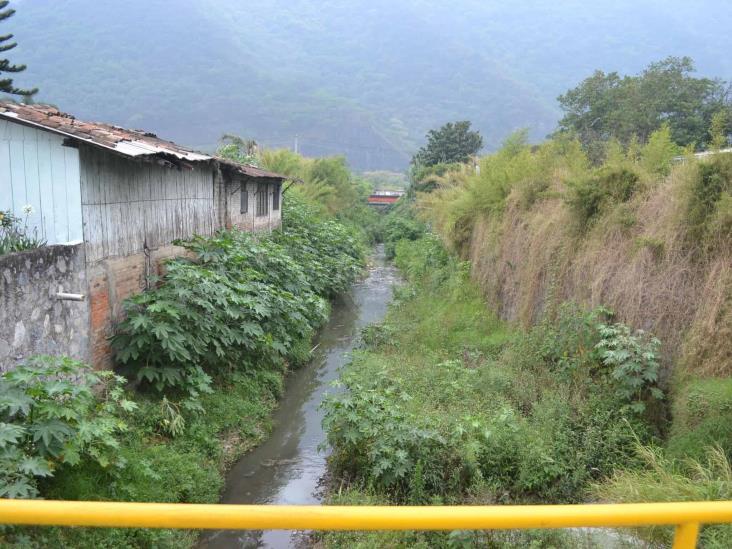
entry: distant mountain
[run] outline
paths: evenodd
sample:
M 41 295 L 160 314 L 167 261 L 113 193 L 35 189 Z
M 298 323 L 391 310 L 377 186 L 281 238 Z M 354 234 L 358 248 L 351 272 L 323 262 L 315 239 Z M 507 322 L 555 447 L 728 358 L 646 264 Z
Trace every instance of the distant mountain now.
M 595 0 L 539 0 L 520 2 L 483 0 L 295 0 L 275 2 L 270 0 L 15 0 L 17 15 L 0 26 L 1 33 L 14 32 L 19 43 L 11 59 L 29 66 L 16 83 L 41 87 L 37 100 L 51 102 L 82 117 L 147 129 L 185 144 L 209 150 L 226 131 L 254 138 L 265 145 L 293 147 L 297 138 L 299 149 L 309 155 L 345 153 L 356 169 L 404 168 L 428 129 L 454 119 L 470 119 L 484 135 L 487 149 L 495 148 L 509 131 L 528 126 L 535 140 L 552 131 L 559 116 L 555 97 L 598 68 L 631 73 L 666 55 L 691 55 L 704 75 L 732 79 L 732 11 L 727 0 Z

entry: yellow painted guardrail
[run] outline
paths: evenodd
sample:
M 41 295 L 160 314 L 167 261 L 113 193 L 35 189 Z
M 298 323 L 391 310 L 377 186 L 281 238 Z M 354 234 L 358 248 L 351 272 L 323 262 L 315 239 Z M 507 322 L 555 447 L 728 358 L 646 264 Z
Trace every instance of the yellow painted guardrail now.
M 462 530 L 597 527 L 630 527 L 660 525 L 676 526 L 673 549 L 695 548 L 700 524 L 719 523 L 732 523 L 732 501 L 624 504 L 466 506 L 303 506 L 145 503 L 29 500 L 14 500 L 0 499 L 0 524 L 113 527 L 179 528 L 194 529 L 381 530 Z

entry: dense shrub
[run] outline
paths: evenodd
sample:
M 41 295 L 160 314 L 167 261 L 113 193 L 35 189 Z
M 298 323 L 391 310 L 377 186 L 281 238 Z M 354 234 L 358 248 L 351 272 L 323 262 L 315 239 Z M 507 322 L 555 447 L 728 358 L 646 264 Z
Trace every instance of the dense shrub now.
M 616 466 L 636 463 L 633 446 L 638 437 L 648 441 L 650 431 L 638 404 L 645 404 L 656 384 L 656 342 L 620 324 L 607 324 L 610 313 L 602 308 L 588 313 L 573 305 L 561 306 L 556 315 L 529 331 L 510 334 L 492 317 L 470 279 L 465 265 L 447 254 L 437 238 L 430 235 L 413 242 L 403 241 L 397 246 L 396 262 L 410 283 L 398 291 L 384 324 L 365 330 L 365 349 L 357 353 L 340 378 L 348 391 L 328 397 L 325 402 L 325 425 L 332 448 L 331 467 L 355 486 L 388 496 L 394 502 L 466 501 L 582 501 L 590 483 L 611 475 Z
M 704 458 L 705 451 L 708 446 L 716 445 L 732 460 L 732 379 L 712 379 L 692 379 L 684 382 L 675 396 L 672 408 L 672 425 L 667 447 L 667 454 L 673 458 L 693 458 L 699 460 Z
M 334 220 L 318 218 L 305 204 L 289 200 L 284 205 L 284 226 L 269 237 L 258 237 L 239 231 L 222 232 L 211 238 L 198 238 L 182 243 L 195 255 L 195 259 L 178 259 L 168 263 L 165 276 L 158 287 L 125 301 L 126 318 L 120 323 L 112 342 L 117 361 L 136 377 L 160 390 L 171 389 L 186 396 L 182 405 L 195 408 L 197 398 L 210 387 L 211 376 L 228 370 L 282 365 L 284 361 L 297 362 L 307 358 L 302 341 L 308 342 L 314 329 L 326 319 L 327 305 L 325 298 L 345 290 L 362 270 L 362 250 L 357 237 L 348 229 Z
M 633 411 L 639 413 L 644 412 L 648 399 L 661 399 L 664 395 L 658 386 L 659 376 L 659 355 L 660 341 L 641 330 L 632 331 L 628 326 L 621 324 L 599 324 L 597 328 L 601 340 L 596 345 L 602 364 L 610 368 L 611 385 L 620 401 L 625 403 Z
M 688 183 L 686 221 L 689 239 L 691 245 L 722 243 L 729 238 L 732 215 L 732 209 L 729 198 L 732 193 L 732 154 L 717 154 L 711 160 L 700 162 L 695 173 Z
M 442 177 L 432 177 L 437 186 L 429 193 L 418 196 L 418 204 L 423 215 L 430 220 L 452 249 L 462 253 L 466 252 L 472 229 L 478 219 L 493 218 L 499 219 L 503 214 L 509 197 L 515 193 L 519 205 L 526 210 L 538 201 L 559 191 L 551 188 L 555 182 L 568 179 L 583 179 L 588 171 L 588 160 L 577 140 L 561 136 L 534 147 L 528 146 L 526 132 L 520 130 L 507 138 L 499 151 L 481 158 L 477 167 L 463 165 L 451 168 Z
M 282 245 L 285 249 L 287 254 L 297 262 L 303 270 L 306 278 L 315 293 L 322 296 L 332 296 L 345 291 L 362 271 L 365 250 L 355 227 L 351 227 L 330 218 L 319 217 L 314 209 L 306 203 L 290 197 L 285 203 L 282 228 L 272 234 L 273 241 Z
M 92 462 L 103 468 L 124 466 L 125 462 L 118 452 L 119 446 L 118 437 L 126 428 L 125 422 L 120 419 L 119 413 L 133 411 L 137 404 L 125 399 L 121 385 L 125 380 L 109 371 L 93 373 L 87 366 L 68 358 L 48 357 L 37 357 L 0 376 L 0 497 L 19 498 L 38 496 L 37 479 L 53 476 L 56 469 L 63 465 L 75 466 L 83 461 Z
M 579 228 L 584 230 L 601 214 L 608 210 L 609 206 L 626 202 L 631 199 L 638 188 L 640 178 L 636 172 L 624 167 L 606 167 L 598 170 L 591 176 L 570 183 L 566 201 L 575 218 Z
M 393 259 L 395 255 L 395 248 L 398 242 L 403 240 L 414 241 L 418 239 L 424 234 L 425 230 L 424 225 L 411 215 L 403 215 L 400 211 L 396 211 L 386 217 L 383 223 L 382 239 L 385 245 L 385 251 L 387 259 Z
M 661 128 L 653 132 L 641 152 L 641 163 L 648 172 L 657 176 L 667 177 L 671 170 L 674 158 L 678 156 L 682 153 L 682 149 L 673 140 L 671 130 L 669 124 L 664 124 Z

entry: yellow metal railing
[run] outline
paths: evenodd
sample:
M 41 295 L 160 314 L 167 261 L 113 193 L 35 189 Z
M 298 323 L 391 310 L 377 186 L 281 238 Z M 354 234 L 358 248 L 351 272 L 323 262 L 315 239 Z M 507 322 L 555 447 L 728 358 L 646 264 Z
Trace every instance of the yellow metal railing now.
M 271 529 L 314 530 L 458 530 L 600 527 L 634 527 L 658 525 L 676 526 L 674 549 L 695 548 L 700 524 L 732 523 L 732 501 L 626 504 L 483 506 L 310 506 L 183 504 L 72 501 L 20 500 L 0 499 L 0 524 L 114 527 L 179 528 L 194 529 L 246 529 L 267 530 Z

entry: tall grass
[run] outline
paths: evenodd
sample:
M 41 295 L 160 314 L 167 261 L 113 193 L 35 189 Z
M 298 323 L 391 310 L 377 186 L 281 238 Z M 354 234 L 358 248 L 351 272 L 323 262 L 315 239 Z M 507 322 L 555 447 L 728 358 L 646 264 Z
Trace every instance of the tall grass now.
M 720 447 L 709 447 L 701 459 L 671 459 L 660 448 L 636 444 L 636 451 L 644 466 L 634 470 L 618 470 L 607 482 L 594 486 L 594 494 L 602 500 L 612 502 L 658 502 L 724 500 L 732 500 L 732 466 L 726 453 Z M 707 548 L 727 548 L 732 546 L 732 525 L 707 525 L 703 527 L 700 538 L 701 546 Z M 673 529 L 665 527 L 655 527 L 643 531 L 639 534 L 651 541 L 670 544 L 673 534 Z
M 607 143 L 603 165 L 592 166 L 577 142 L 559 137 L 530 148 L 516 135 L 499 151 L 480 159 L 479 173 L 465 166 L 442 174 L 432 192 L 417 194 L 421 218 L 429 222 L 450 249 L 471 260 L 473 279 L 478 281 L 489 303 L 504 319 L 520 321 L 525 327 L 537 322 L 554 301 L 575 300 L 591 307 L 606 303 L 628 324 L 651 329 L 666 342 L 665 364 L 667 377 L 673 361 L 699 374 L 718 375 L 732 372 L 732 355 L 725 351 L 727 338 L 732 331 L 732 278 L 729 266 L 732 262 L 732 154 L 722 154 L 701 160 L 687 156 L 678 161 L 680 151 L 663 127 L 645 144 L 634 142 L 625 147 L 616 142 Z

